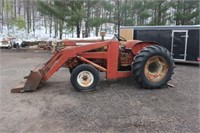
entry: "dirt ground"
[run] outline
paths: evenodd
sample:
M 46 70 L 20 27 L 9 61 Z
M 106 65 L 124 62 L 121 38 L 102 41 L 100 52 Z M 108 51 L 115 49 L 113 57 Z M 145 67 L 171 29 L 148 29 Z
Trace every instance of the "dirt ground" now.
M 116 80 L 108 81 L 101 75 L 101 81 L 97 88 L 97 91 L 85 93 L 76 92 L 71 85 L 70 80 L 70 74 L 67 68 L 62 68 L 49 79 L 44 87 L 37 91 L 30 93 L 10 93 L 10 89 L 18 84 L 37 64 L 46 62 L 52 55 L 48 51 L 34 50 L 17 50 L 15 49 L 9 50 L 4 49 L 0 51 L 0 133 L 72 133 L 76 132 L 85 133 L 105 132 L 110 133 L 123 132 L 130 133 L 145 133 L 143 132 L 152 133 L 161 132 L 170 133 L 195 133 L 200 132 L 200 119 L 199 115 L 200 103 L 199 94 L 200 86 L 199 82 L 200 76 L 200 70 L 198 66 L 184 65 L 177 65 L 173 79 L 170 83 L 174 85 L 174 88 L 152 89 L 154 90 L 141 89 L 132 78 L 128 78 Z

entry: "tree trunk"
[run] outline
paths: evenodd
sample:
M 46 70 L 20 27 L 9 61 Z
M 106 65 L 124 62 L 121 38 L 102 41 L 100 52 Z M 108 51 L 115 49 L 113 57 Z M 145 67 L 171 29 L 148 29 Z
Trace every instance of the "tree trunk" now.
M 54 17 L 54 34 L 55 34 L 54 38 L 58 37 L 57 36 L 58 30 L 58 24 L 57 20 L 58 22 L 57 18 Z
M 18 1 L 18 12 L 17 10 L 18 16 L 21 16 L 21 1 Z
M 10 1 L 11 3 L 10 7 L 11 5 L 10 15 L 10 19 L 11 23 L 12 33 L 14 33 L 14 27 L 13 23 L 15 19 L 13 15 L 14 15 L 14 13 L 13 9 L 14 5 L 13 1 Z
M 159 4 L 158 7 L 158 14 L 157 21 L 157 25 L 160 25 L 161 19 L 161 9 L 162 1 L 161 1 L 157 4 Z
M 17 7 L 17 3 L 16 0 L 14 0 L 14 6 L 13 4 L 14 8 L 14 19 L 16 19 L 17 15 L 16 11 Z
M 2 2 L 1 5 L 1 9 L 2 19 L 2 23 L 1 21 L 2 25 L 2 34 L 3 32 L 4 20 L 4 0 L 0 1 Z
M 124 19 L 124 23 L 123 23 L 125 27 L 127 24 L 127 10 L 125 10 Z M 125 0 L 125 3 L 127 3 L 127 0 Z
M 62 20 L 60 20 L 59 25 L 59 39 L 62 39 L 63 31 L 63 25 L 64 21 Z
M 80 38 L 80 25 L 78 21 L 76 25 L 77 34 L 77 38 Z
M 97 25 L 96 28 L 95 35 L 98 36 L 99 31 L 99 27 Z
M 45 30 L 45 34 L 47 34 L 47 18 L 48 17 L 44 16 L 44 22 Z
M 87 0 L 87 4 L 86 15 L 85 30 L 85 37 L 89 37 L 89 33 L 90 35 L 89 31 L 90 33 L 89 27 L 90 29 L 89 24 L 90 13 L 90 9 L 91 5 L 90 7 L 90 2 L 91 1 Z
M 49 34 L 51 38 L 52 30 L 52 16 L 50 16 L 49 19 L 50 19 L 49 30 L 50 31 Z
M 33 19 L 32 24 L 33 22 L 32 29 L 35 37 L 35 9 L 33 5 L 32 7 L 32 21 Z
M 180 13 L 180 8 L 179 10 L 180 5 L 178 4 L 180 4 L 180 0 L 177 1 L 177 7 L 176 5 L 177 10 L 176 8 L 177 13 L 176 18 L 176 25 L 180 25 L 180 19 L 179 21 Z
M 186 12 L 186 4 L 185 6 L 186 2 L 184 0 L 183 3 L 183 9 L 182 14 L 185 14 Z M 185 25 L 185 21 L 184 17 L 181 17 L 181 25 Z M 188 19 L 187 21 L 189 21 Z
M 27 32 L 29 35 L 30 31 L 30 22 L 31 24 L 30 19 L 30 8 L 29 10 L 30 6 L 30 1 L 28 0 L 26 2 L 26 11 L 27 25 Z
M 6 25 L 7 25 L 7 34 L 9 35 L 9 11 L 8 11 L 9 9 L 6 9 Z M 6 1 L 6 4 L 9 4 L 8 2 L 10 1 Z M 7 6 L 9 6 L 7 5 Z M 10 8 L 8 7 L 8 8 Z

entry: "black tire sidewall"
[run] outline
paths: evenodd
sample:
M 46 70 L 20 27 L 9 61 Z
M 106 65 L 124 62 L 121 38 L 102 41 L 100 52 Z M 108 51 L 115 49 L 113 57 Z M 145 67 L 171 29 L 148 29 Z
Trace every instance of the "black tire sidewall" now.
M 169 68 L 167 74 L 161 81 L 154 83 L 149 81 L 146 77 L 144 73 L 144 69 L 143 69 L 142 74 L 144 78 L 145 82 L 149 83 L 147 84 L 152 84 L 153 87 L 152 88 L 160 87 L 161 85 L 165 84 L 166 80 L 168 80 L 168 79 L 171 75 L 171 69 L 170 71 L 171 66 L 170 68 L 171 64 L 170 62 L 171 62 L 168 57 L 167 58 L 165 53 L 164 55 L 160 53 L 155 54 L 157 53 L 150 55 L 149 55 L 146 60 L 145 62 L 144 60 L 143 67 L 144 68 L 145 65 L 148 60 L 149 59 L 154 56 L 159 56 L 165 59 L 165 60 L 169 66 Z
M 141 66 L 141 68 L 137 70 L 140 74 L 140 78 L 142 79 L 141 83 L 141 85 L 142 83 L 145 88 L 159 88 L 161 87 L 169 81 L 171 77 L 173 70 L 173 60 L 170 53 L 164 48 L 160 46 L 155 46 L 158 47 L 162 48 L 162 50 L 158 51 L 159 50 L 155 50 L 152 52 L 143 52 L 146 53 L 141 62 L 139 62 Z M 152 82 L 148 80 L 144 73 L 145 65 L 150 58 L 154 56 L 159 56 L 163 58 L 169 66 L 167 67 L 169 68 L 167 73 L 166 75 L 161 81 L 157 82 Z M 147 49 L 145 50 L 143 51 L 148 51 L 148 47 L 144 49 Z
M 74 68 L 72 72 L 71 73 L 71 83 L 74 88 L 78 91 L 84 92 L 91 91 L 95 90 L 97 85 L 98 85 L 99 81 L 99 74 L 97 70 L 97 69 L 90 65 L 86 64 L 82 64 Z M 93 83 L 90 86 L 86 87 L 82 87 L 82 86 L 78 84 L 77 79 L 78 74 L 83 71 L 88 71 L 93 75 L 94 79 Z

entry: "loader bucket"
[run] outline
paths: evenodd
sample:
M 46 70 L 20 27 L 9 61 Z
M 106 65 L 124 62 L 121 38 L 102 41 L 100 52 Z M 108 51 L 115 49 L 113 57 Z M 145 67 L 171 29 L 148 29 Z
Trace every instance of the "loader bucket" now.
M 29 76 L 23 78 L 27 79 L 25 81 L 20 83 L 19 85 L 12 89 L 11 88 L 11 93 L 15 93 L 28 92 L 37 90 L 40 85 L 41 85 L 44 74 L 44 71 L 43 66 L 45 65 L 39 65 L 31 71 L 29 75 Z

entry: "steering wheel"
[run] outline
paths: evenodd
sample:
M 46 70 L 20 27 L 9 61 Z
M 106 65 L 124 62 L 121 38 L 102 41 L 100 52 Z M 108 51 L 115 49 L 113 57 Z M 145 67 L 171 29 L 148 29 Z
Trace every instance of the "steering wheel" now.
M 116 34 L 113 35 L 119 40 L 117 41 L 128 41 L 126 39 L 121 36 L 119 36 Z

